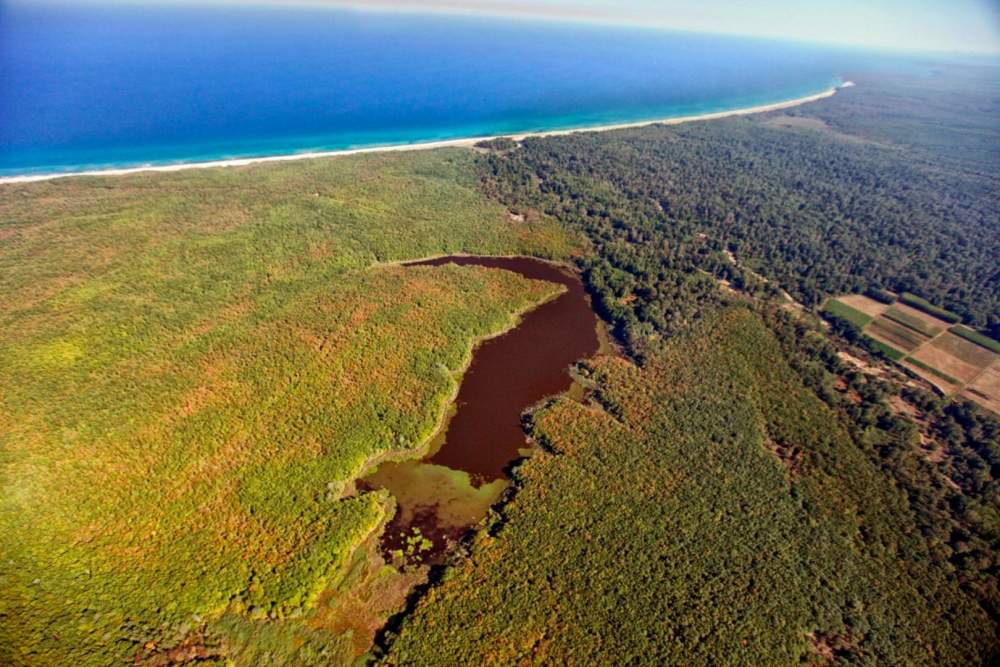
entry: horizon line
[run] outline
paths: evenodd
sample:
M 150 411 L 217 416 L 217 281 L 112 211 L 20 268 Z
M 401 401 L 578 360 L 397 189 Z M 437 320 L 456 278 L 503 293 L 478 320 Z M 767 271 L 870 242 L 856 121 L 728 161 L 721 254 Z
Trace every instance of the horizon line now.
M 651 15 L 627 10 L 616 12 L 596 9 L 574 10 L 540 6 L 526 2 L 500 3 L 493 1 L 470 4 L 457 0 L 432 0 L 418 3 L 408 0 L 21 0 L 25 5 L 58 4 L 77 6 L 81 3 L 96 5 L 125 5 L 148 6 L 152 4 L 204 7 L 209 5 L 243 8 L 252 6 L 281 8 L 334 9 L 370 13 L 481 17 L 499 17 L 515 20 L 584 25 L 599 25 L 700 34 L 753 38 L 804 44 L 912 54 L 917 55 L 1000 56 L 1000 44 L 993 48 L 971 50 L 955 47 L 922 48 L 853 40 L 818 39 L 721 28 L 689 27 L 681 26 Z

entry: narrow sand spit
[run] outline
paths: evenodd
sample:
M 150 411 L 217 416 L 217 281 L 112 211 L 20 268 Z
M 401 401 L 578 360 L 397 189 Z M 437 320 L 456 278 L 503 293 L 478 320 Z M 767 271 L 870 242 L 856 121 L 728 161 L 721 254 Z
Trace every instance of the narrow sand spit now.
M 260 163 L 277 162 L 378 152 L 392 152 L 435 149 L 444 147 L 471 146 L 481 141 L 501 136 L 506 136 L 518 141 L 531 137 L 559 136 L 583 132 L 591 132 L 643 127 L 654 125 L 672 125 L 701 120 L 710 120 L 736 116 L 755 114 L 790 108 L 829 97 L 835 94 L 838 89 L 854 86 L 853 82 L 847 81 L 820 93 L 783 102 L 740 109 L 664 119 L 561 130 L 556 130 L 507 135 L 497 135 L 398 145 L 327 151 L 296 153 L 292 154 L 211 161 L 74 172 L 0 177 L 0 184 L 22 183 L 74 176 L 111 176 L 132 174 L 142 172 L 173 172 L 187 169 L 243 166 Z

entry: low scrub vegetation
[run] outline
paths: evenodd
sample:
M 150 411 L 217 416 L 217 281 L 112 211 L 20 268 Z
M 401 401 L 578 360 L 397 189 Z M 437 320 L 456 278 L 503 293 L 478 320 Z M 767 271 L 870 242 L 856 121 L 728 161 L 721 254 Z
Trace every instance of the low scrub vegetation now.
M 0 210 L 0 289 L 6 296 L 0 341 L 0 593 L 0 663 L 104 664 L 182 646 L 195 632 L 218 637 L 240 624 L 212 625 L 223 610 L 247 619 L 285 618 L 306 613 L 354 546 L 376 529 L 384 515 L 384 498 L 351 494 L 351 482 L 368 460 L 387 453 L 412 451 L 432 432 L 454 385 L 447 371 L 462 368 L 474 339 L 509 327 L 515 313 L 550 295 L 556 287 L 505 272 L 474 268 L 370 266 L 374 262 L 456 252 L 566 256 L 575 242 L 550 221 L 512 222 L 504 208 L 488 201 L 472 185 L 468 153 L 444 152 L 300 162 L 296 164 L 109 179 L 78 178 L 5 188 Z

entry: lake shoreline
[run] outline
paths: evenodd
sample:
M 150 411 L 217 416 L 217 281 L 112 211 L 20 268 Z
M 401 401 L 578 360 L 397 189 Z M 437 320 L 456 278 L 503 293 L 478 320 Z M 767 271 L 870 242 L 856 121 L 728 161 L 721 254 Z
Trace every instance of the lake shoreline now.
M 577 128 L 510 134 L 489 135 L 418 143 L 311 152 L 163 165 L 152 165 L 133 167 L 100 169 L 75 172 L 16 175 L 0 177 L 0 185 L 35 182 L 77 176 L 117 176 L 148 172 L 173 172 L 191 169 L 241 167 L 257 164 L 353 155 L 370 153 L 427 150 L 449 147 L 470 147 L 479 142 L 500 137 L 506 137 L 519 141 L 532 137 L 562 136 L 587 132 L 599 132 L 662 125 L 674 125 L 684 123 L 763 113 L 790 108 L 833 96 L 839 89 L 854 86 L 854 82 L 846 81 L 822 92 L 782 102 L 730 110 L 687 116 Z

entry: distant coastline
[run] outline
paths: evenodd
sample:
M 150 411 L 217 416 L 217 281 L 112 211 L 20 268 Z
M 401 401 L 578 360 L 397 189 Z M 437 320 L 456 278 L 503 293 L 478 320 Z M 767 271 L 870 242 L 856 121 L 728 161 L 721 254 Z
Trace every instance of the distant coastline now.
M 417 143 L 310 152 L 219 160 L 92 170 L 73 172 L 58 172 L 42 174 L 31 174 L 0 177 L 0 185 L 33 182 L 77 176 L 116 176 L 147 172 L 172 172 L 190 169 L 238 167 L 262 163 L 277 162 L 382 152 L 393 152 L 436 149 L 446 147 L 470 147 L 479 142 L 501 136 L 509 137 L 517 141 L 530 137 L 563 136 L 577 133 L 606 131 L 662 125 L 673 125 L 689 122 L 763 113 L 790 108 L 833 96 L 838 89 L 854 86 L 854 82 L 846 81 L 822 92 L 782 102 L 730 110 L 686 116 L 558 130 L 550 130 L 512 134 L 488 135 Z

